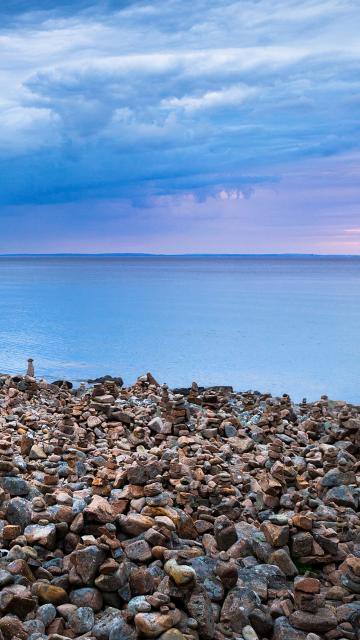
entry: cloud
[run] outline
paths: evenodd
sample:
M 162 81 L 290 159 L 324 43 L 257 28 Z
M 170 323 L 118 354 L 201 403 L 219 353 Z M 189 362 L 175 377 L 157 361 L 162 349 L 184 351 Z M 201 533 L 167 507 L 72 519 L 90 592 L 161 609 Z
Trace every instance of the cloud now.
M 211 202 L 218 207 L 253 199 L 259 189 L 277 184 L 281 192 L 287 174 L 295 175 L 299 168 L 329 157 L 342 158 L 346 170 L 357 171 L 349 157 L 360 152 L 359 120 L 355 106 L 359 89 L 359 49 L 357 29 L 360 8 L 356 0 L 257 0 L 195 0 L 186 7 L 174 0 L 142 2 L 86 1 L 53 3 L 46 0 L 4 1 L 0 10 L 2 61 L 0 75 L 0 169 L 5 176 L 0 195 L 0 205 L 33 205 L 113 200 L 133 203 L 131 215 L 138 215 L 141 208 L 157 207 L 156 198 L 176 198 L 192 194 L 196 203 Z M 309 174 L 302 184 L 312 182 Z
M 174 97 L 165 99 L 161 101 L 161 106 L 166 109 L 183 109 L 190 112 L 205 109 L 217 109 L 220 107 L 224 107 L 243 103 L 247 99 L 257 93 L 257 89 L 244 86 L 234 85 L 218 91 L 210 91 L 198 96 L 185 95 L 180 98 Z

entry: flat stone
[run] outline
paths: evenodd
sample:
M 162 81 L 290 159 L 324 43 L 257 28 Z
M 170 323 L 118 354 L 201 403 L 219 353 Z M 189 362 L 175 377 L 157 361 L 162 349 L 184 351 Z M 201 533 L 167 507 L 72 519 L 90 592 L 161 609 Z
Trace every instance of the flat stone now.
M 309 632 L 312 631 L 314 632 L 325 633 L 337 627 L 337 618 L 331 610 L 326 608 L 321 608 L 315 613 L 311 613 L 304 611 L 294 611 L 289 617 L 289 621 L 291 625 L 298 629 Z

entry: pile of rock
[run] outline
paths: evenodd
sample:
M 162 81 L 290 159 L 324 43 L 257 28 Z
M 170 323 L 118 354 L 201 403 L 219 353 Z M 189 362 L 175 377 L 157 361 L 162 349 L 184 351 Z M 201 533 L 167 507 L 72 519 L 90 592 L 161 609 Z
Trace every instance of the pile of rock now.
M 148 374 L 139 378 L 133 387 L 123 389 L 121 379 L 101 378 L 90 389 L 74 390 L 62 380 L 52 385 L 31 376 L 0 376 L 0 640 L 62 640 L 69 638 L 88 640 L 133 640 L 150 637 L 165 640 L 356 640 L 360 638 L 360 428 L 359 407 L 322 398 L 319 402 L 294 405 L 287 395 L 277 399 L 257 392 L 234 393 L 231 388 L 201 389 L 194 383 L 190 390 L 172 392 Z

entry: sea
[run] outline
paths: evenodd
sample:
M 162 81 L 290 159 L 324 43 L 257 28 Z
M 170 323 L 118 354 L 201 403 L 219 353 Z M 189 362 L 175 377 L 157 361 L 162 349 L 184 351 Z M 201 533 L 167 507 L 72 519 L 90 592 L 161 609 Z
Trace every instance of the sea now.
M 202 386 L 231 385 L 237 390 L 258 390 L 278 395 L 288 392 L 295 401 L 317 399 L 322 395 L 360 404 L 360 256 L 251 256 L 53 255 L 41 256 L 0 256 L 0 373 L 25 373 L 27 358 L 33 357 L 37 376 L 48 380 L 67 379 L 76 383 L 107 374 L 122 377 L 127 385 L 133 383 L 138 376 L 150 371 L 160 383 L 166 382 L 170 387 L 190 386 L 193 380 Z

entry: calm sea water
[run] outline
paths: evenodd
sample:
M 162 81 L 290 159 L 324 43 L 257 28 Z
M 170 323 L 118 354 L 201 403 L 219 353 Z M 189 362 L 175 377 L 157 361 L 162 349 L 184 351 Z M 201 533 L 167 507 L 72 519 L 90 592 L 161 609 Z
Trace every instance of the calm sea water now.
M 288 392 L 297 400 L 305 396 L 313 400 L 325 392 L 332 397 L 360 403 L 360 257 L 82 257 L 0 257 L 0 370 L 4 372 L 23 372 L 27 357 L 35 358 L 36 373 L 49 379 L 64 378 L 78 381 L 108 373 L 121 376 L 129 384 L 139 375 L 150 370 L 160 382 L 166 381 L 170 386 L 189 385 L 194 380 L 203 385 L 231 384 L 238 389 L 256 389 L 278 393 Z

